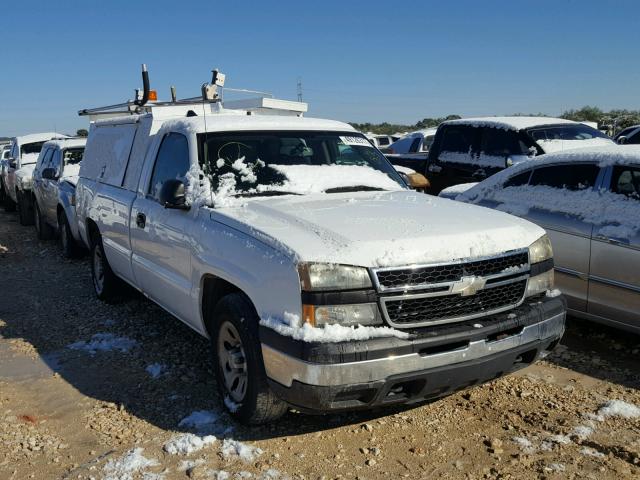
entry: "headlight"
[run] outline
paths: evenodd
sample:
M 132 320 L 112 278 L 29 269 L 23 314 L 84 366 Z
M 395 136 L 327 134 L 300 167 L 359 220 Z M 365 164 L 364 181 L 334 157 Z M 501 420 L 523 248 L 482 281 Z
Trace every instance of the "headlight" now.
M 303 305 L 305 321 L 317 327 L 321 327 L 330 324 L 337 324 L 345 326 L 366 325 L 377 325 L 383 323 L 376 303 L 364 303 L 362 304 L 332 305 Z
M 553 258 L 553 252 L 552 248 L 551 243 L 547 235 L 545 234 L 529 246 L 529 260 L 530 264 L 534 264 Z
M 300 279 L 301 287 L 303 291 L 315 291 L 348 290 L 372 288 L 371 280 L 368 272 L 366 268 L 334 264 L 310 263 L 303 263 L 298 265 L 298 271 Z
M 540 274 L 529 278 L 526 295 L 527 297 L 537 295 L 545 292 L 554 288 L 554 270 L 552 269 Z

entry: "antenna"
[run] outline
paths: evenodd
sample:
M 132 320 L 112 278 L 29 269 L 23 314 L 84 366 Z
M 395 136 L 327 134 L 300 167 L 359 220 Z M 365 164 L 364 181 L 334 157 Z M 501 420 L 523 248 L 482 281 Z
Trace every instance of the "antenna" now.
M 302 79 L 303 78 L 299 77 L 297 79 L 297 100 L 298 102 L 302 102 L 303 101 L 302 86 Z

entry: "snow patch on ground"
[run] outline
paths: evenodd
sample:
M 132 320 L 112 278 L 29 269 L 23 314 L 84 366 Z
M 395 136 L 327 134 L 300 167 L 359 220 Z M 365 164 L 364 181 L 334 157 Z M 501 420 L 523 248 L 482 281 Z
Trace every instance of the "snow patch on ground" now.
M 521 437 L 515 436 L 517 437 L 512 437 L 512 441 L 518 445 L 523 452 L 529 454 L 533 454 L 536 450 L 536 448 L 530 440 L 525 437 Z
M 219 418 L 218 414 L 211 411 L 201 410 L 192 412 L 191 414 L 181 420 L 178 424 L 179 427 L 193 428 L 199 431 L 207 430 L 212 428 Z
M 104 466 L 103 471 L 105 475 L 104 480 L 133 480 L 135 474 L 140 473 L 145 473 L 143 471 L 150 467 L 159 466 L 158 460 L 145 458 L 142 454 L 143 448 L 139 447 L 126 452 L 121 458 L 109 460 Z
M 177 468 L 177 470 L 182 472 L 187 471 L 201 465 L 205 464 L 206 462 L 205 460 L 201 458 L 202 459 L 190 460 L 185 460 L 181 461 Z
M 110 333 L 99 333 L 93 335 L 90 341 L 79 341 L 67 346 L 67 348 L 75 350 L 82 350 L 87 352 L 92 355 L 96 354 L 98 351 L 103 352 L 117 350 L 124 353 L 135 347 L 137 345 L 137 341 L 124 337 L 119 337 Z
M 572 436 L 575 436 L 582 440 L 582 439 L 586 439 L 588 437 L 593 434 L 594 430 L 592 427 L 584 425 L 579 425 L 574 428 L 571 433 Z
M 565 465 L 560 463 L 550 463 L 547 468 L 551 471 L 558 472 L 564 472 L 566 469 Z
M 260 456 L 263 452 L 260 448 L 245 444 L 241 442 L 231 439 L 225 439 L 222 445 L 221 452 L 222 456 L 226 459 L 233 457 L 238 457 L 243 461 L 247 463 L 254 462 L 256 458 Z
M 155 379 L 162 375 L 166 370 L 166 365 L 158 363 L 154 363 L 149 365 L 145 369 L 153 379 Z
M 239 407 L 240 409 L 242 405 L 234 401 L 230 396 L 226 395 L 225 395 L 224 399 L 224 403 L 227 408 L 228 408 L 230 412 L 234 413 L 238 411 Z
M 282 335 L 306 342 L 334 343 L 338 342 L 360 340 L 365 340 L 373 338 L 388 337 L 395 337 L 403 339 L 409 338 L 410 334 L 398 330 L 387 327 L 359 326 L 327 325 L 321 328 L 314 327 L 307 323 L 305 323 L 299 326 L 299 320 L 292 325 L 279 320 L 269 318 L 260 320 L 260 325 L 270 328 Z
M 587 456 L 598 458 L 604 458 L 605 456 L 603 453 L 589 447 L 585 447 L 580 450 L 580 454 Z
M 598 411 L 598 415 L 604 418 L 611 417 L 620 417 L 628 419 L 636 418 L 640 418 L 640 408 L 635 405 L 619 400 L 608 400 Z
M 217 438 L 212 435 L 201 437 L 197 435 L 188 433 L 172 437 L 169 441 L 164 444 L 163 449 L 168 453 L 174 455 L 178 454 L 183 455 L 191 454 L 201 450 L 201 449 L 216 442 Z
M 549 436 L 546 440 L 553 443 L 559 444 L 566 445 L 571 443 L 571 438 L 567 435 L 562 435 L 556 434 L 558 435 L 553 435 Z

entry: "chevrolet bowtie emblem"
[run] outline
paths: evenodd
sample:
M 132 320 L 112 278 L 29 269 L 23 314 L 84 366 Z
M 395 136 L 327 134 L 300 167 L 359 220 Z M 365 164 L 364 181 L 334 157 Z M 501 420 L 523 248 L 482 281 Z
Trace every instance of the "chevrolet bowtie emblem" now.
M 463 276 L 459 281 L 455 282 L 452 286 L 451 293 L 455 294 L 458 293 L 462 296 L 468 296 L 476 294 L 480 290 L 484 288 L 487 280 L 481 277 L 473 276 Z

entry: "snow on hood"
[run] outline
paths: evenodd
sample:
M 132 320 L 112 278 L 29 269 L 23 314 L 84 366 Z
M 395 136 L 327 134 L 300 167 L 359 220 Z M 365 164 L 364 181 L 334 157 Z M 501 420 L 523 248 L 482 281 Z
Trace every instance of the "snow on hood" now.
M 364 192 L 253 199 L 240 206 L 212 210 L 212 217 L 250 235 L 255 236 L 281 250 L 289 249 L 299 261 L 324 262 L 356 265 L 368 267 L 399 266 L 487 256 L 528 246 L 544 234 L 544 230 L 531 223 L 504 213 L 409 191 Z
M 454 199 L 460 194 L 478 185 L 478 182 L 473 182 L 471 183 L 466 183 L 454 185 L 446 188 L 441 191 L 438 196 L 443 198 Z
M 519 130 L 538 126 L 549 125 L 578 124 L 578 122 L 564 119 L 550 117 L 520 116 L 497 116 L 493 117 L 479 117 L 465 118 L 445 121 L 443 124 L 452 125 L 469 125 L 473 127 L 488 127 L 509 130 Z
M 616 145 L 613 140 L 604 138 L 591 138 L 593 139 L 575 140 L 564 140 L 560 139 L 544 140 L 538 140 L 537 142 L 546 153 L 551 153 L 581 148 Z
M 638 200 L 607 191 L 600 191 L 589 189 L 575 191 L 538 185 L 534 186 L 526 185 L 494 190 L 489 198 L 499 203 L 497 208 L 503 211 L 519 215 L 526 215 L 530 209 L 537 208 L 574 216 L 595 225 L 595 234 L 630 239 L 640 231 L 640 211 Z

